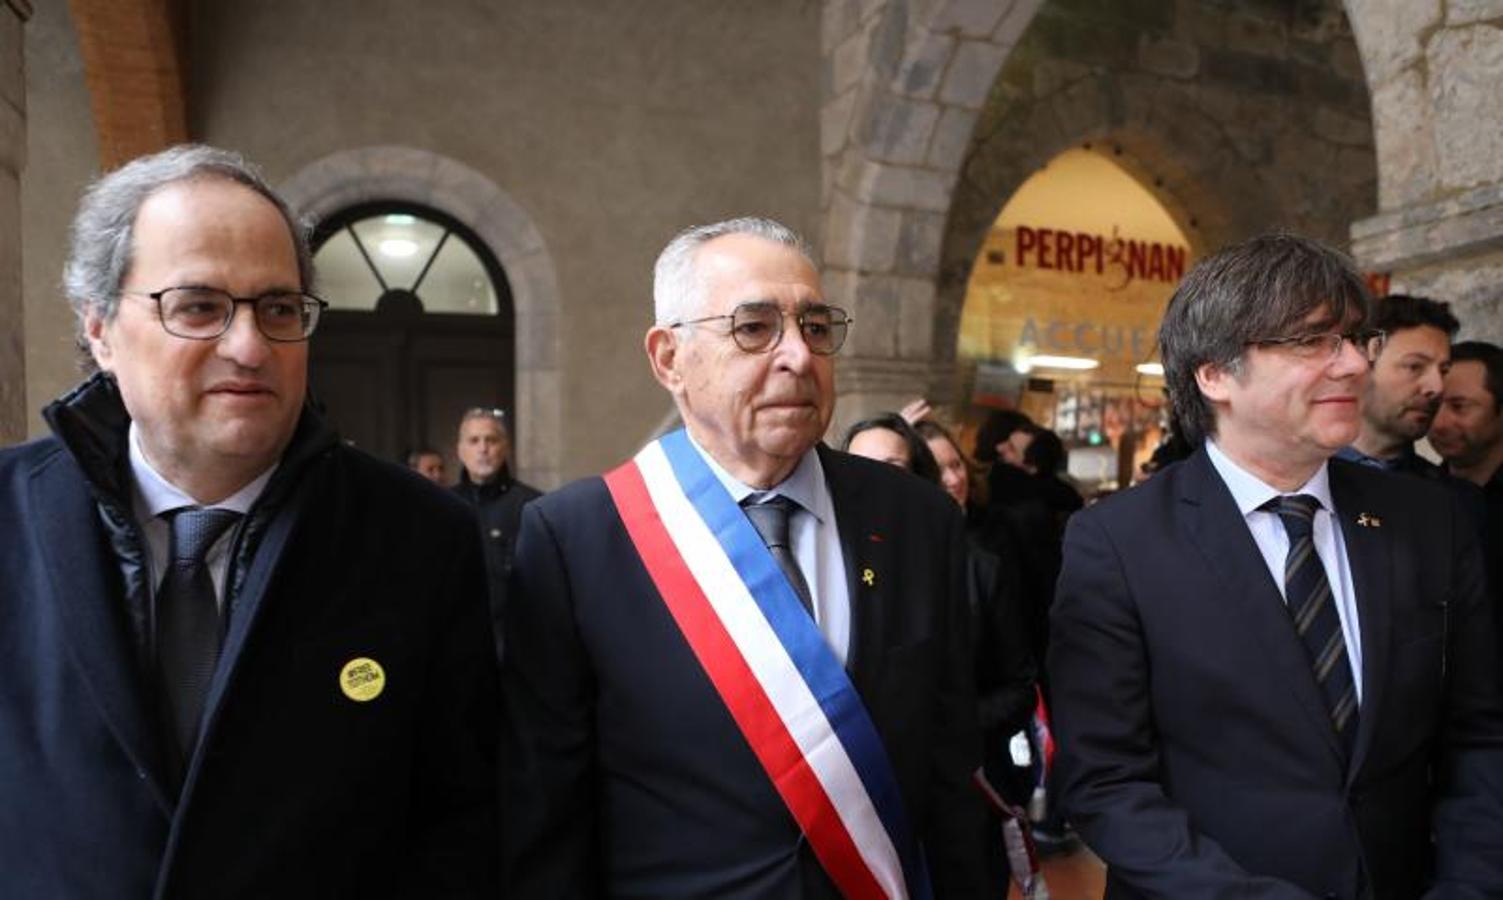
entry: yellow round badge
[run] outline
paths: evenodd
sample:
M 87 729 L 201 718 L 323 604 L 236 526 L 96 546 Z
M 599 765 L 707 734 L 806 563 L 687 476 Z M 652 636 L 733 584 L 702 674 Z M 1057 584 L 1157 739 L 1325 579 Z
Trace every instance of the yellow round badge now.
M 340 673 L 339 680 L 341 690 L 350 699 L 357 702 L 368 702 L 378 697 L 383 691 L 385 684 L 385 674 L 381 665 L 372 658 L 360 657 L 351 660 L 344 665 Z

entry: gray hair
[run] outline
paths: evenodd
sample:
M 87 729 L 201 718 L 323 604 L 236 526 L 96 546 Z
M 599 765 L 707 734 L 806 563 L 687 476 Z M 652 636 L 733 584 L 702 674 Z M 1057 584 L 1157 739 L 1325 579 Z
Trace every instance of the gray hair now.
M 1346 256 L 1314 241 L 1291 234 L 1272 233 L 1226 248 L 1201 261 L 1188 273 L 1170 299 L 1159 330 L 1159 345 L 1172 407 L 1191 446 L 1216 433 L 1215 409 L 1199 389 L 1195 372 L 1206 363 L 1236 375 L 1248 345 L 1259 340 L 1363 323 L 1369 317 L 1371 301 L 1366 287 Z M 1322 323 L 1305 323 L 1315 313 L 1324 313 Z
M 674 237 L 660 254 L 655 264 L 653 293 L 656 325 L 666 326 L 692 316 L 702 301 L 702 285 L 697 276 L 695 261 L 698 249 L 719 237 L 741 234 L 751 235 L 795 249 L 814 267 L 813 256 L 808 243 L 795 231 L 772 219 L 760 217 L 741 217 L 685 229 Z
M 71 227 L 71 244 L 62 282 L 81 330 L 85 315 L 92 312 L 112 320 L 118 308 L 120 287 L 132 263 L 135 221 L 142 205 L 154 193 L 176 183 L 220 178 L 246 187 L 268 200 L 286 221 L 296 252 L 301 289 L 308 292 L 313 286 L 313 266 L 307 228 L 255 168 L 238 153 L 202 145 L 181 145 L 135 160 L 95 180 L 84 193 Z

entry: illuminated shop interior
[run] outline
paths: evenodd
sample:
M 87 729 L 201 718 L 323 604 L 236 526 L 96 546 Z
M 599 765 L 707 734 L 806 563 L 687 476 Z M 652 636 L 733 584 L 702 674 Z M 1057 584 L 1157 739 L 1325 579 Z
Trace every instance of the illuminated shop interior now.
M 1019 409 L 1060 435 L 1069 450 L 1069 474 L 1088 495 L 1124 487 L 1162 438 L 1168 420 L 1155 338 L 1163 307 L 1198 254 L 1192 239 L 1148 187 L 1115 160 L 1112 149 L 1087 146 L 1064 151 L 1022 184 L 1003 208 L 983 243 L 967 287 L 957 345 L 967 423 L 972 429 L 993 409 Z

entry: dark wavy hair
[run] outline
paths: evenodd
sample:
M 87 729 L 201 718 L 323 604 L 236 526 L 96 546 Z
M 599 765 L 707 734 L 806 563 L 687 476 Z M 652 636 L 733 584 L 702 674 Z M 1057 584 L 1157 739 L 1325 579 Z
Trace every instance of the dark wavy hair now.
M 853 439 L 861 432 L 878 429 L 888 430 L 900 436 L 907 445 L 909 453 L 909 471 L 936 485 L 941 483 L 939 467 L 924 438 L 904 419 L 898 414 L 888 412 L 859 421 L 848 428 L 840 449 L 848 451 Z

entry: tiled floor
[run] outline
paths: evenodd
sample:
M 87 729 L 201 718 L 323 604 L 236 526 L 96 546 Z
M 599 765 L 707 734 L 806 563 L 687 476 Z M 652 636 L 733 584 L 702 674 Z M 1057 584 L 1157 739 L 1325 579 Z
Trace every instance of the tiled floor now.
M 1104 890 L 1105 869 L 1101 862 L 1087 849 L 1081 847 L 1067 854 L 1049 857 L 1043 861 L 1043 871 L 1051 900 L 1101 900 Z M 1015 900 L 1019 896 L 1015 885 L 1009 897 Z

